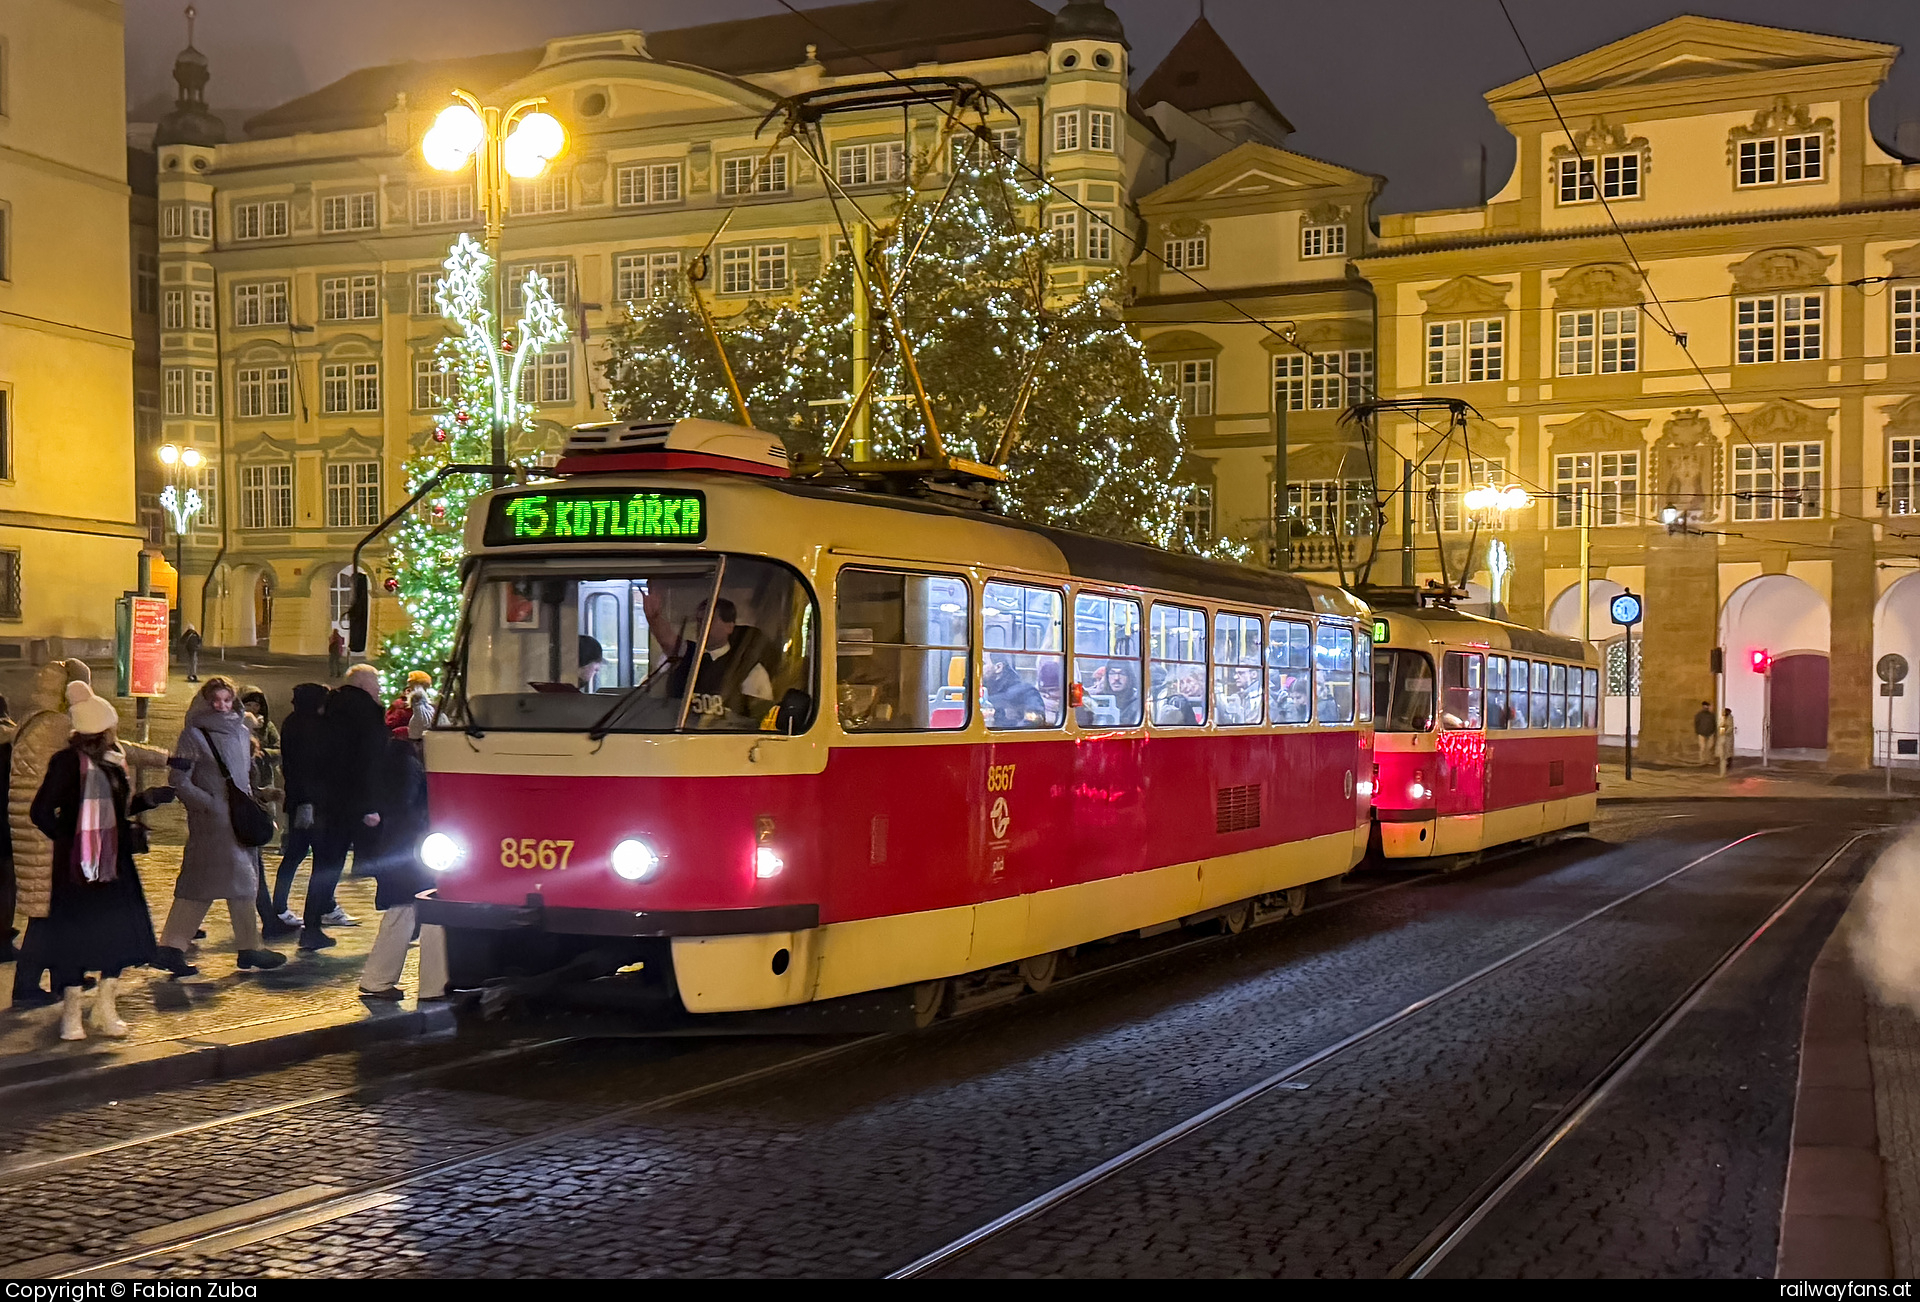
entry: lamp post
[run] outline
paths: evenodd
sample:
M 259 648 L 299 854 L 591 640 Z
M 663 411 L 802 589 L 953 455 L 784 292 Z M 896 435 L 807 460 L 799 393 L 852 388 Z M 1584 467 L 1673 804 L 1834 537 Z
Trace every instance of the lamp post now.
M 504 331 L 504 299 L 500 256 L 503 222 L 510 200 L 510 181 L 537 179 L 566 148 L 566 132 L 558 120 L 539 109 L 548 102 L 541 96 L 523 98 L 505 109 L 484 105 L 473 95 L 457 88 L 451 92 L 458 102 L 443 109 L 421 141 L 422 155 L 429 166 L 450 173 L 474 165 L 478 205 L 484 221 L 483 243 L 493 270 L 489 296 L 489 332 Z M 491 463 L 496 466 L 506 465 L 506 431 L 496 402 L 491 424 Z M 493 481 L 495 488 L 505 484 L 505 477 L 497 472 Z
M 1491 529 L 1498 531 L 1509 514 L 1524 509 L 1532 504 L 1532 498 L 1525 490 L 1516 485 L 1501 487 L 1493 485 L 1483 485 L 1469 490 L 1463 498 L 1463 504 L 1469 513 L 1487 519 Z M 1490 605 L 1499 603 L 1500 579 L 1490 572 L 1490 576 L 1495 578 L 1495 591 L 1490 594 Z M 1472 571 L 1473 558 L 1469 555 L 1461 575 L 1463 586 Z M 1503 567 L 1503 573 L 1511 573 L 1511 562 L 1509 558 Z
M 173 631 L 177 635 L 184 623 L 184 538 L 191 522 L 203 506 L 201 496 L 191 482 L 203 461 L 202 453 L 190 446 L 182 447 L 169 443 L 158 448 L 158 457 L 165 467 L 168 480 L 160 495 L 160 503 L 172 521 L 176 537 L 175 589 Z

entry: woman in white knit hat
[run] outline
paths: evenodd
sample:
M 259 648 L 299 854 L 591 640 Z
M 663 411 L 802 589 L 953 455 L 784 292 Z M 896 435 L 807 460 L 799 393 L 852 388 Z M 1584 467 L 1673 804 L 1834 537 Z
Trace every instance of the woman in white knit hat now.
M 165 787 L 135 795 L 115 732 L 118 720 L 114 705 L 95 696 L 85 682 L 73 682 L 68 688 L 73 734 L 66 748 L 53 756 L 30 809 L 33 825 L 53 843 L 53 875 L 44 935 L 54 986 L 64 1001 L 59 1035 L 65 1040 L 84 1040 L 83 983 L 86 972 L 100 973 L 92 1020 L 96 1031 L 117 1038 L 129 1030 L 117 1011 L 118 980 L 123 968 L 149 963 L 156 950 L 150 915 L 133 856 L 145 846 L 132 816 L 172 799 L 173 793 Z

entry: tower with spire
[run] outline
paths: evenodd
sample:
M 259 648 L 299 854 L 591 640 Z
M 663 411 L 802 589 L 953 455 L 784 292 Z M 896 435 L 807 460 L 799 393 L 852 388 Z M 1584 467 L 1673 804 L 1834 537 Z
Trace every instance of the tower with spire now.
M 172 74 L 178 88 L 174 108 L 159 122 L 154 141 L 155 147 L 173 144 L 211 146 L 223 143 L 226 138 L 225 125 L 207 108 L 205 89 L 210 77 L 208 59 L 192 42 L 197 12 L 190 4 L 185 10 L 187 25 L 187 43 L 176 59 Z
M 1130 49 L 1121 20 L 1103 0 L 1070 0 L 1056 13 L 1049 32 L 1047 85 L 1038 154 L 1054 186 L 1045 218 L 1055 241 L 1056 287 L 1067 289 L 1128 263 L 1133 255 L 1128 178 L 1158 145 L 1150 129 L 1129 114 L 1128 63 Z
M 1294 129 L 1205 16 L 1203 4 L 1200 15 L 1141 84 L 1136 97 L 1146 113 L 1174 143 L 1173 176 L 1178 176 L 1249 140 L 1282 149 Z

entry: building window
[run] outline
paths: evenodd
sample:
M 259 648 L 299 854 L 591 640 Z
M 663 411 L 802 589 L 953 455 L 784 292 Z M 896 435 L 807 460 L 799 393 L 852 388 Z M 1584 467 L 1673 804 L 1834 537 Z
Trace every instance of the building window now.
M 236 285 L 233 292 L 233 323 L 235 327 L 249 327 L 288 324 L 288 283 L 283 280 Z
M 23 618 L 22 597 L 22 553 L 18 550 L 0 549 L 0 619 L 17 622 Z
M 1346 251 L 1346 228 L 1344 224 L 1325 225 L 1302 225 L 1301 257 L 1314 258 L 1343 255 Z
M 1113 241 L 1114 229 L 1108 216 L 1095 213 L 1088 216 L 1086 259 L 1090 261 L 1110 262 L 1113 258 Z
M 1072 210 L 1055 210 L 1049 218 L 1050 252 L 1053 257 L 1065 260 L 1073 260 L 1079 257 L 1079 212 Z
M 1364 401 L 1371 396 L 1374 365 L 1372 349 L 1353 349 L 1313 354 L 1310 360 L 1306 399 L 1308 409 L 1338 409 Z M 1309 360 L 1295 357 L 1296 362 Z M 1289 404 L 1288 410 L 1299 409 Z
M 160 237 L 165 240 L 178 240 L 184 238 L 185 230 L 185 204 L 171 203 L 163 206 L 161 212 Z
M 322 412 L 327 413 L 344 413 L 350 410 L 350 368 L 344 364 L 329 364 L 322 367 Z
M 167 367 L 163 372 L 164 414 L 172 416 L 183 416 L 187 414 L 187 384 L 185 367 Z
M 1429 323 L 1427 330 L 1427 383 L 1432 384 L 1495 381 L 1503 379 L 1503 353 L 1504 323 L 1502 317 Z
M 1437 516 L 1440 529 L 1448 533 L 1458 532 L 1463 526 L 1463 500 L 1465 492 L 1473 488 L 1502 486 L 1505 482 L 1504 458 L 1474 458 L 1465 462 L 1454 460 L 1436 464 L 1430 463 L 1425 471 L 1428 489 L 1428 497 L 1420 527 L 1433 530 Z
M 1780 361 L 1813 360 L 1822 357 L 1822 295 L 1816 293 L 1736 298 L 1736 361 L 1741 364 L 1759 364 Z
M 571 286 L 570 263 L 565 260 L 553 260 L 518 265 L 510 268 L 508 275 L 508 289 L 509 305 L 512 310 L 522 310 L 525 306 L 524 296 L 526 280 L 530 272 L 539 274 L 547 283 L 549 293 L 557 306 L 566 307 L 571 303 Z
M 473 187 L 469 185 L 415 189 L 414 194 L 414 225 L 426 225 L 473 221 L 475 214 Z
M 1822 516 L 1823 443 L 1739 444 L 1733 447 L 1733 518 L 1737 521 L 1813 518 Z
M 641 206 L 679 202 L 682 197 L 682 164 L 678 162 L 633 164 L 620 167 L 616 174 L 616 201 L 619 206 Z
M 787 155 L 777 153 L 770 155 L 752 155 L 723 159 L 721 193 L 725 196 L 747 196 L 757 194 L 785 193 L 788 188 Z
M 142 253 L 137 256 L 136 269 L 136 310 L 142 315 L 153 315 L 158 311 L 159 291 L 159 264 L 157 255 Z M 4 214 L 0 212 L 0 279 L 5 279 L 5 265 Z
M 322 278 L 321 284 L 322 318 L 326 320 L 375 319 L 378 315 L 378 276 L 373 274 Z
M 416 358 L 414 372 L 414 409 L 420 411 L 438 411 L 445 406 L 452 392 L 452 374 L 442 367 L 441 359 L 435 357 Z
M 511 185 L 511 212 L 516 215 L 534 215 L 563 212 L 568 210 L 568 196 L 567 179 L 564 174 L 554 173 L 530 180 L 514 180 Z
M 163 297 L 162 328 L 169 330 L 184 330 L 186 321 L 186 291 L 179 289 L 170 289 L 165 291 Z
M 219 469 L 208 461 L 203 461 L 193 485 L 198 490 L 201 500 L 201 509 L 192 526 L 197 530 L 217 530 L 221 523 L 219 487 Z
M 903 181 L 906 176 L 906 150 L 903 142 L 892 141 L 844 146 L 836 148 L 836 178 L 842 187 L 852 187 Z
M 571 368 L 571 350 L 564 347 L 540 353 L 521 373 L 519 400 L 525 404 L 549 404 L 570 403 L 572 399 Z
M 0 388 L 0 479 L 10 480 L 14 477 L 12 431 L 11 390 Z M 136 410 L 136 428 L 142 413 Z
M 1888 486 L 1886 508 L 1889 514 L 1906 515 L 1920 513 L 1916 503 L 1916 465 L 1920 465 L 1920 438 L 1897 438 L 1889 440 L 1888 467 Z
M 289 205 L 284 199 L 232 205 L 232 238 L 236 241 L 249 241 L 287 236 Z M 211 238 L 210 219 L 207 234 L 203 237 L 196 231 L 193 238 Z
M 1061 153 L 1080 150 L 1081 124 L 1081 114 L 1078 110 L 1056 113 L 1053 117 L 1053 153 Z
M 964 152 L 978 168 L 1003 163 L 1013 164 L 1020 160 L 1021 130 L 1018 126 L 988 129 L 984 137 L 970 133 L 965 141 L 955 143 L 956 152 Z
M 376 362 L 352 364 L 352 409 L 357 412 L 377 412 L 380 408 L 380 365 Z
M 1370 532 L 1374 506 L 1372 486 L 1363 480 L 1316 480 L 1292 483 L 1288 486 L 1289 518 L 1303 522 L 1309 533 L 1320 536 L 1358 537 Z
M 1116 115 L 1109 111 L 1090 110 L 1087 115 L 1087 146 L 1089 150 L 1112 152 L 1116 151 Z
M 1609 200 L 1640 197 L 1641 156 L 1637 151 L 1594 158 L 1563 158 L 1558 164 L 1558 199 L 1564 205 L 1587 203 L 1602 198 Z
M 620 255 L 616 262 L 616 296 L 620 301 L 630 303 L 671 293 L 680 271 L 680 254 L 676 252 Z
M 1305 411 L 1307 358 L 1302 354 L 1290 352 L 1273 356 L 1273 398 L 1275 411 Z
M 215 328 L 214 297 L 212 290 L 193 290 L 191 296 L 191 315 L 192 329 L 200 331 L 210 331 Z
M 197 416 L 214 416 L 216 412 L 216 375 L 212 369 L 194 368 L 191 373 L 192 395 L 192 415 Z
M 213 214 L 211 205 L 188 205 L 187 215 L 190 239 L 200 241 L 211 241 L 213 237 Z M 261 208 L 278 209 L 277 234 L 282 236 L 286 235 L 286 205 L 282 203 L 277 205 L 255 205 Z M 271 232 L 274 225 L 275 213 L 270 211 L 264 214 L 267 228 Z M 256 238 L 267 238 L 263 235 Z
M 290 392 L 289 371 L 287 367 L 252 367 L 239 369 L 236 373 L 236 409 L 239 417 L 286 416 L 290 410 Z
M 293 524 L 293 494 L 292 467 L 290 463 L 241 466 L 240 528 L 245 529 L 290 529 Z
M 1820 133 L 1740 141 L 1738 145 L 1737 184 L 1746 187 L 1822 180 L 1825 137 Z
M 1195 541 L 1210 542 L 1215 538 L 1213 491 L 1210 486 L 1192 484 L 1184 486 L 1181 492 L 1180 509 L 1182 522 L 1189 537 Z
M 1213 414 L 1214 390 L 1214 362 L 1209 359 L 1184 360 L 1156 364 L 1166 385 L 1178 396 L 1180 414 L 1189 417 L 1207 417 Z
M 370 191 L 323 197 L 321 204 L 321 233 L 338 233 L 374 230 L 376 223 L 376 194 Z
M 1163 248 L 1163 259 L 1167 268 L 1175 270 L 1205 268 L 1208 261 L 1208 239 L 1204 236 L 1196 236 L 1165 241 Z
M 414 315 L 419 316 L 440 316 L 441 312 L 438 302 L 438 292 L 446 277 L 446 273 L 437 270 L 417 271 L 414 276 Z
M 787 288 L 787 247 L 784 243 L 732 247 L 721 250 L 721 289 L 723 293 L 745 293 L 783 291 Z
M 329 462 L 326 467 L 326 523 L 329 528 L 371 527 L 381 520 L 381 467 L 378 461 Z
M 1625 308 L 1562 312 L 1558 314 L 1558 375 L 1565 376 L 1623 373 L 1637 371 L 1639 324 L 1638 308 Z
M 1896 286 L 1891 293 L 1892 326 L 1891 333 L 1892 352 L 1896 354 L 1909 354 L 1920 353 L 1920 286 Z
M 1598 527 L 1636 523 L 1639 518 L 1638 500 L 1641 464 L 1639 451 L 1556 455 L 1555 461 L 1555 525 L 1564 529 L 1581 525 L 1579 502 L 1583 495 L 1588 504 L 1590 523 Z

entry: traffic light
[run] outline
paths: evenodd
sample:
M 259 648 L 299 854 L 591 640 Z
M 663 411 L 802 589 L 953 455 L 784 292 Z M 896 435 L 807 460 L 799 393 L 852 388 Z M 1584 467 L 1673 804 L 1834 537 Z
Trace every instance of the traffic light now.
M 1770 667 L 1770 653 L 1764 649 L 1756 649 L 1749 652 L 1750 664 L 1754 673 L 1765 676 L 1769 671 Z

